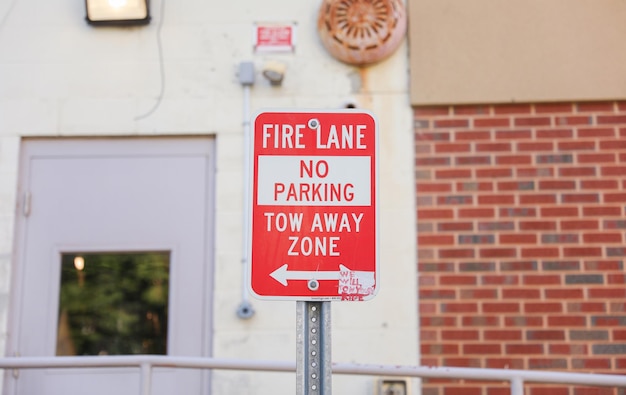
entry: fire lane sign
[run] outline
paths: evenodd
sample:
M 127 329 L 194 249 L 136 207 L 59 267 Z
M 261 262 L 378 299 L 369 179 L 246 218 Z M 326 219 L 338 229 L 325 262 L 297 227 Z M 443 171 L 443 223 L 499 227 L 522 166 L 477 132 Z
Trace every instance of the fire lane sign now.
M 248 262 L 248 285 L 255 296 L 262 299 L 311 301 L 363 301 L 374 297 L 378 289 L 379 270 L 378 203 L 378 127 L 376 118 L 369 112 L 360 110 L 298 111 L 277 110 L 257 113 L 253 122 L 251 171 L 250 218 Z

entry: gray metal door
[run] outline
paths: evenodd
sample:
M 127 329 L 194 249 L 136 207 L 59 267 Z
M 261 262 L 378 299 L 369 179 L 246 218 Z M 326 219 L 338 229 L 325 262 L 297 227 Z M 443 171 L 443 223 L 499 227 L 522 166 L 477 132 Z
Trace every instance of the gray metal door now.
M 110 254 L 163 254 L 169 262 L 168 275 L 166 354 L 178 356 L 210 356 L 210 320 L 209 307 L 211 292 L 212 191 L 214 183 L 214 143 L 212 138 L 121 138 L 117 139 L 42 139 L 24 140 L 22 150 L 20 185 L 21 202 L 16 225 L 17 252 L 14 261 L 13 295 L 11 300 L 9 354 L 24 356 L 47 356 L 60 355 L 59 337 L 66 326 L 66 316 L 60 312 L 61 262 L 69 256 L 100 256 Z M 73 394 L 137 394 L 139 390 L 139 370 L 130 368 L 92 369 L 71 369 L 22 370 L 5 376 L 5 393 L 30 395 Z M 152 383 L 153 394 L 206 394 L 210 386 L 207 372 L 172 369 L 154 369 Z M 107 353 L 107 340 L 103 339 L 102 353 Z

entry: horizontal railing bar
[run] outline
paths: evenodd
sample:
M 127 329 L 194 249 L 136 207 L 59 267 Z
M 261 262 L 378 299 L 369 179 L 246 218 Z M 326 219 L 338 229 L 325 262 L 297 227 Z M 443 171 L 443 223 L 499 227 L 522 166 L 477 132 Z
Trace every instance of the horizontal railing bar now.
M 476 380 L 503 381 L 520 380 L 524 382 L 532 382 L 587 385 L 592 386 L 607 386 L 626 387 L 626 376 L 621 375 L 544 371 L 533 371 L 506 369 L 492 369 L 449 367 L 436 367 L 389 365 L 333 363 L 331 371 L 335 374 L 382 376 L 393 376 Z M 147 364 L 155 368 L 161 367 L 202 369 L 292 372 L 296 370 L 295 362 L 267 361 L 214 358 L 146 355 L 130 355 L 126 356 L 12 357 L 0 358 L 0 369 L 80 368 L 98 367 L 102 368 L 119 367 L 132 367 L 139 368 L 143 365 Z

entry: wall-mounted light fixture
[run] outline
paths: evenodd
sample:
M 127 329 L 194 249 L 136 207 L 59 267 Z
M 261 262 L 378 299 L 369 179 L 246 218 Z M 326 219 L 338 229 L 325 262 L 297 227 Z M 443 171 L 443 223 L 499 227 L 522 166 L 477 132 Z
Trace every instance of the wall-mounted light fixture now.
M 262 73 L 264 77 L 270 81 L 271 85 L 276 86 L 280 86 L 282 83 L 286 69 L 286 65 L 284 63 L 276 61 L 269 61 L 264 64 Z
M 149 5 L 149 0 L 85 0 L 86 8 L 86 19 L 89 24 L 96 25 L 137 25 L 146 24 L 150 22 Z

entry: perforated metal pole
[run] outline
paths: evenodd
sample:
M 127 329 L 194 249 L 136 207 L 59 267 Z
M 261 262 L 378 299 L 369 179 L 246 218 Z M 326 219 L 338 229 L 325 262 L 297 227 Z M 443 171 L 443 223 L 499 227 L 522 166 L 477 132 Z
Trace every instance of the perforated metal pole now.
M 331 343 L 330 302 L 309 302 L 297 301 L 297 346 L 296 379 L 297 395 L 331 395 L 332 390 L 331 369 Z

